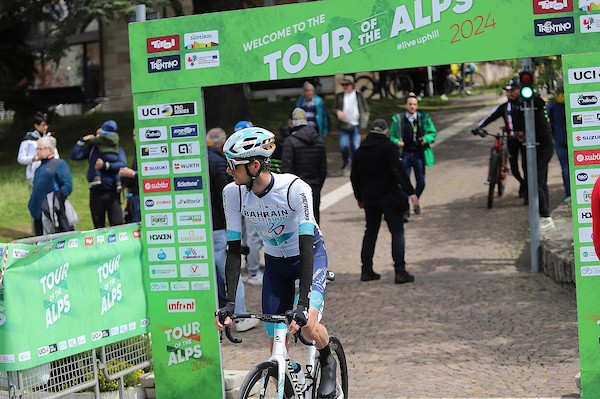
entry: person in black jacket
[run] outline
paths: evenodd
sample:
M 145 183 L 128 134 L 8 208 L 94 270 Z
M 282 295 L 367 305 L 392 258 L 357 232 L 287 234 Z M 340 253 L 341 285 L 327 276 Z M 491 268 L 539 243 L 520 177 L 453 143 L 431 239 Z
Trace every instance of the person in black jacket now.
M 418 198 L 412 185 L 401 164 L 398 148 L 388 137 L 389 129 L 384 119 L 377 119 L 372 124 L 372 128 L 357 150 L 352 166 L 350 178 L 354 193 L 360 208 L 365 210 L 366 226 L 361 253 L 362 270 L 361 275 L 361 281 L 379 280 L 381 276 L 373 270 L 373 256 L 382 216 L 384 216 L 392 236 L 392 257 L 394 261 L 395 275 L 395 283 L 401 284 L 414 281 L 414 276 L 406 272 L 405 257 L 404 223 L 403 215 L 408 209 L 407 194 L 413 204 L 413 208 L 418 207 Z
M 305 112 L 302 108 L 295 108 L 292 113 L 290 121 L 291 129 L 290 134 L 284 142 L 281 166 L 282 173 L 291 173 L 296 175 L 309 184 L 312 190 L 313 200 L 313 210 L 316 222 L 320 223 L 320 214 L 319 210 L 320 204 L 321 192 L 327 173 L 327 165 L 325 145 L 323 141 L 314 127 L 308 125 Z

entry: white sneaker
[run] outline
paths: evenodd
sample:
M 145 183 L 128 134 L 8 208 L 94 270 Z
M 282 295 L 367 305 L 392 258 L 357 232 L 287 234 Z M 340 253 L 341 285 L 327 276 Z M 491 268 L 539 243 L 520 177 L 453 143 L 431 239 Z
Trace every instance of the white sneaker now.
M 260 320 L 248 318 L 249 319 L 245 319 L 237 320 L 235 323 L 237 332 L 244 332 L 256 327 L 260 324 Z
M 552 217 L 540 217 L 540 228 L 539 226 L 540 231 L 544 231 L 555 228 L 555 225 L 553 221 Z
M 263 272 L 259 270 L 256 275 L 251 276 L 250 275 L 246 281 L 248 284 L 255 285 L 262 285 L 263 279 Z

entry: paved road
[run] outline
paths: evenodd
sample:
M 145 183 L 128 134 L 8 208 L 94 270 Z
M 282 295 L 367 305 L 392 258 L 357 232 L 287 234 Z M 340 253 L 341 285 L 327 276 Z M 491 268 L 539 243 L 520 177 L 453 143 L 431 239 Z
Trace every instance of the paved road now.
M 573 288 L 558 285 L 542 274 L 529 274 L 528 211 L 517 195 L 518 184 L 510 176 L 505 196 L 498 199 L 493 210 L 487 210 L 485 178 L 490 140 L 470 135 L 467 128 L 489 107 L 482 109 L 436 111 L 431 114 L 442 132 L 435 148 L 437 164 L 427 171 L 427 187 L 421 199 L 423 213 L 412 217 L 406 228 L 408 270 L 416 275 L 416 283 L 406 285 L 394 285 L 389 233 L 383 223 L 374 260 L 376 270 L 384 275 L 381 281 L 360 283 L 360 250 L 365 218 L 351 195 L 328 197 L 329 207 L 322 212 L 322 227 L 332 268 L 338 279 L 329 285 L 324 322 L 331 332 L 341 339 L 347 353 L 350 372 L 350 398 L 547 398 L 578 397 L 574 379 L 579 368 L 575 293 Z M 242 345 L 222 344 L 225 370 L 246 370 L 269 355 L 263 330 L 255 329 L 241 335 L 245 340 Z M 549 180 L 553 205 L 558 203 L 562 189 L 558 161 L 555 157 L 551 163 Z M 324 192 L 340 194 L 347 185 L 348 177 L 328 178 Z M 251 309 L 260 310 L 260 287 L 247 286 L 247 303 Z M 292 348 L 292 358 L 298 348 Z

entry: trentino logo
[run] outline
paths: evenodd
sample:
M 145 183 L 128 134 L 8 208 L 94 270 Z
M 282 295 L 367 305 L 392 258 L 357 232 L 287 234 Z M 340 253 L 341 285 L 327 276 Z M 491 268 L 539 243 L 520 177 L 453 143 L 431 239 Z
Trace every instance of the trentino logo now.
M 171 134 L 171 138 L 175 139 L 184 138 L 194 137 L 198 137 L 198 124 L 186 124 L 184 125 L 174 125 L 170 127 Z
M 171 56 L 152 57 L 147 59 L 148 73 L 163 72 L 173 71 L 181 69 L 180 59 L 180 55 L 169 55 Z
M 174 187 L 175 191 L 190 190 L 202 190 L 202 180 L 201 176 L 190 176 L 188 177 L 184 177 L 174 178 Z
M 563 17 L 559 18 L 554 18 L 538 19 L 534 20 L 534 30 L 535 36 L 546 36 L 566 34 L 571 34 L 575 33 L 575 26 L 573 17 Z

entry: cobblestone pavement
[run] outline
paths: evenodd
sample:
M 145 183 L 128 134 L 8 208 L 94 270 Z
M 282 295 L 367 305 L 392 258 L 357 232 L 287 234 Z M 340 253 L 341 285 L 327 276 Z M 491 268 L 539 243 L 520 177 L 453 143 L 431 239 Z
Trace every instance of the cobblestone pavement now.
M 546 398 L 579 397 L 574 378 L 579 369 L 575 291 L 572 287 L 559 285 L 544 275 L 529 273 L 528 209 L 517 196 L 517 181 L 509 177 L 506 194 L 496 200 L 493 210 L 486 209 L 487 188 L 484 184 L 491 140 L 472 136 L 467 129 L 435 146 L 436 165 L 427 170 L 427 187 L 421 199 L 422 215 L 413 215 L 406 226 L 407 269 L 417 277 L 414 284 L 394 285 L 389 233 L 383 222 L 374 262 L 376 271 L 383 274 L 382 281 L 360 282 L 360 250 L 365 218 L 352 196 L 347 196 L 323 212 L 321 224 L 330 260 L 330 268 L 336 272 L 337 280 L 328 286 L 324 322 L 330 332 L 340 338 L 346 351 L 350 375 L 349 397 L 353 399 L 396 398 Z M 223 360 L 225 370 L 245 370 L 270 356 L 263 329 L 255 329 L 238 335 L 245 339 L 241 346 L 223 342 Z M 553 206 L 559 202 L 562 188 L 558 161 L 555 156 L 551 162 L 549 182 Z M 260 310 L 260 287 L 246 285 L 247 303 L 251 310 Z M 465 119 L 455 113 L 431 112 L 435 123 L 444 118 L 448 125 Z M 348 177 L 328 178 L 324 192 L 328 192 L 348 182 Z M 298 346 L 292 349 L 292 358 L 302 356 Z

